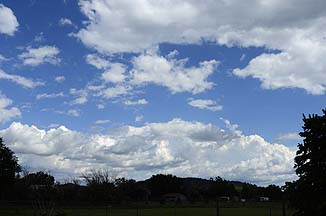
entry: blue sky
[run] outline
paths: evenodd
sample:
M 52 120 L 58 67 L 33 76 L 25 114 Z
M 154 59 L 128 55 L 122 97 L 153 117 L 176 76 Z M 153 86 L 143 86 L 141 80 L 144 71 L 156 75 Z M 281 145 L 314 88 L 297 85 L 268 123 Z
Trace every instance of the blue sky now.
M 138 179 L 159 172 L 170 172 L 177 175 L 209 177 L 219 175 L 232 179 L 249 181 L 260 184 L 281 183 L 294 178 L 292 165 L 296 144 L 301 141 L 296 134 L 301 131 L 302 113 L 319 113 L 324 106 L 326 82 L 325 64 L 323 58 L 326 51 L 325 36 L 326 32 L 320 28 L 326 21 L 325 2 L 316 0 L 314 6 L 308 5 L 303 0 L 296 3 L 276 1 L 250 1 L 246 3 L 234 1 L 209 1 L 205 4 L 190 0 L 166 1 L 119 1 L 113 0 L 11 1 L 1 0 L 0 5 L 0 56 L 0 134 L 19 156 L 22 163 L 32 169 L 47 169 L 61 177 L 73 175 L 92 167 L 108 167 L 119 174 Z M 89 144 L 70 137 L 87 137 L 89 142 L 98 143 L 88 155 L 75 150 L 86 148 Z M 181 153 L 190 148 L 198 162 Z M 145 151 L 146 155 L 137 155 L 145 160 L 139 164 L 132 157 Z M 242 153 L 232 148 L 237 145 L 245 146 Z M 147 143 L 156 153 L 142 148 Z M 264 161 L 262 155 L 267 152 L 271 153 L 264 158 L 269 158 Z M 90 160 L 84 165 L 80 160 Z M 169 133 L 162 131 L 176 128 Z M 85 155 L 81 159 L 75 155 Z M 198 167 L 199 160 L 204 165 Z M 216 159 L 219 154 L 223 159 Z M 41 164 L 46 160 L 52 162 Z M 118 154 L 114 148 L 119 148 Z M 261 165 L 252 167 L 256 163 Z

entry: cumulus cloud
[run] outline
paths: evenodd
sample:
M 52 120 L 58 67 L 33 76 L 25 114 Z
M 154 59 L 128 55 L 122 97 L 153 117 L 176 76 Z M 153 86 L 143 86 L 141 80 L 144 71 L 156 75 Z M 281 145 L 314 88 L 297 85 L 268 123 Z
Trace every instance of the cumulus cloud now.
M 126 0 L 103 0 L 97 1 L 79 1 L 81 11 L 89 18 L 86 27 L 80 30 L 77 36 L 87 45 L 103 52 L 137 52 L 148 49 L 154 45 L 164 42 L 177 43 L 199 43 L 204 39 L 221 43 L 226 43 L 230 44 L 240 42 L 236 37 L 236 34 L 230 35 L 236 31 L 243 32 L 238 38 L 244 41 L 243 35 L 253 29 L 259 28 L 270 29 L 274 29 L 300 26 L 305 27 L 309 25 L 309 21 L 317 19 L 325 15 L 324 7 L 326 2 L 319 0 L 315 0 L 313 4 L 303 0 L 297 1 L 291 0 L 286 2 L 280 1 L 268 1 L 262 2 L 256 1 L 252 1 L 240 3 L 235 1 L 221 1 L 223 0 L 203 2 L 191 0 L 182 0 L 158 2 L 137 0 L 131 3 Z M 260 41 L 256 41 L 256 38 L 246 38 L 252 45 L 265 45 Z M 238 17 L 233 17 L 235 13 Z
M 57 76 L 56 78 L 55 76 L 55 81 L 59 83 L 60 83 L 64 82 L 66 78 L 63 76 Z
M 196 99 L 190 98 L 188 102 L 189 105 L 200 109 L 206 109 L 212 111 L 219 111 L 223 109 L 223 106 L 217 104 L 217 102 L 213 100 L 205 99 Z
M 11 106 L 13 102 L 8 98 L 0 92 L 0 123 L 3 123 L 8 121 L 12 119 L 12 118 L 16 118 L 21 116 L 21 111 L 16 107 L 11 107 Z
M 125 74 L 126 70 L 126 68 L 123 64 L 117 63 L 112 63 L 111 65 L 110 63 L 110 68 L 108 69 L 103 73 L 102 74 L 102 78 L 105 82 L 112 83 L 119 83 L 124 82 L 125 78 L 126 78 Z
M 174 58 L 168 58 L 159 55 L 155 53 L 146 53 L 148 54 L 143 54 L 133 59 L 133 68 L 131 72 L 131 83 L 135 85 L 144 85 L 148 83 L 152 83 L 166 87 L 173 93 L 186 92 L 191 92 L 195 94 L 203 92 L 208 89 L 210 89 L 215 85 L 207 80 L 210 75 L 214 72 L 219 62 L 215 60 L 206 61 L 200 62 L 198 67 L 187 67 L 185 66 L 187 59 L 178 60 Z
M 36 81 L 35 81 L 31 79 L 26 78 L 22 76 L 17 75 L 9 74 L 0 69 L 0 79 L 3 79 L 8 80 L 22 86 L 22 87 L 27 88 L 34 88 L 38 86 L 44 85 L 44 82 Z
M 247 67 L 234 69 L 233 74 L 243 77 L 251 76 L 261 81 L 262 87 L 267 89 L 288 88 L 301 88 L 312 94 L 325 94 L 326 86 L 326 65 L 324 58 L 326 51 L 325 35 L 326 13 L 324 9 L 326 5 L 324 0 L 307 1 L 303 0 L 275 1 L 248 1 L 244 2 L 217 0 L 202 1 L 188 0 L 161 1 L 137 0 L 131 2 L 126 0 L 79 1 L 80 9 L 88 19 L 85 26 L 75 35 L 86 45 L 102 53 L 141 52 L 161 43 L 196 44 L 208 41 L 221 45 L 247 47 L 262 47 L 276 52 L 263 54 L 251 60 Z
M 131 67 L 129 67 L 125 64 L 109 61 L 107 57 L 96 54 L 88 54 L 86 57 L 86 62 L 91 65 L 102 71 L 100 78 L 101 84 L 96 86 L 87 87 L 89 90 L 97 92 L 94 95 L 103 97 L 109 99 L 127 95 L 134 94 L 138 89 L 150 84 L 153 84 L 165 87 L 172 93 L 189 92 L 193 94 L 198 94 L 214 87 L 214 83 L 209 81 L 209 76 L 213 74 L 219 63 L 217 60 L 212 60 L 199 62 L 198 66 L 186 66 L 188 59 L 177 59 L 178 51 L 175 50 L 165 56 L 160 55 L 158 48 L 153 48 L 141 54 L 136 56 L 131 59 Z M 125 105 L 131 105 L 129 102 Z
M 70 105 L 79 105 L 84 104 L 88 102 L 88 93 L 87 91 L 82 89 L 78 90 L 74 88 L 71 88 L 69 93 L 73 95 L 77 97 L 72 101 L 71 100 Z
M 143 115 L 139 115 L 135 117 L 135 122 L 141 122 L 143 119 Z
M 59 25 L 62 26 L 73 26 L 75 29 L 77 27 L 70 19 L 66 18 L 61 18 L 59 21 Z
M 34 41 L 40 43 L 40 42 L 44 42 L 45 40 L 44 33 L 42 32 L 40 33 L 34 37 Z
M 43 47 L 35 48 L 27 47 L 26 51 L 19 55 L 19 57 L 23 62 L 24 65 L 35 66 L 41 65 L 42 64 L 47 63 L 55 65 L 59 64 L 61 60 L 57 56 L 60 52 L 60 51 L 57 47 L 53 46 L 41 46 Z
M 7 7 L 2 4 L 0 4 L 0 33 L 5 34 L 12 36 L 17 31 L 19 24 L 16 17 L 11 9 Z
M 79 109 L 70 109 L 66 111 L 60 110 L 56 110 L 52 108 L 44 108 L 40 110 L 43 112 L 53 111 L 54 113 L 58 113 L 58 114 L 70 116 L 75 117 L 79 117 L 81 114 L 81 110 Z
M 111 123 L 111 120 L 110 120 L 104 119 L 106 120 L 99 120 L 95 121 L 95 124 L 104 124 Z
M 263 54 L 250 61 L 249 65 L 242 69 L 234 69 L 232 73 L 240 77 L 244 77 L 251 76 L 260 80 L 261 82 L 261 87 L 265 89 L 294 88 L 299 88 L 304 89 L 309 93 L 316 95 L 326 94 L 326 81 L 325 83 L 326 75 L 326 64 L 321 59 L 320 54 L 312 53 L 308 52 L 314 47 L 308 45 L 307 50 L 301 50 L 300 53 L 290 53 L 284 52 L 277 54 Z M 326 54 L 326 46 L 323 53 Z
M 110 66 L 110 62 L 107 60 L 101 57 L 96 54 L 87 54 L 85 58 L 87 63 L 97 68 L 98 69 L 106 69 Z
M 140 105 L 144 105 L 148 104 L 148 101 L 145 99 L 141 99 L 134 101 L 128 100 L 123 103 L 128 106 Z
M 54 93 L 48 94 L 49 93 L 38 94 L 36 97 L 37 100 L 44 99 L 52 98 L 65 97 L 64 93 L 62 92 L 58 93 Z
M 8 128 L 0 131 L 0 136 L 4 137 L 8 146 L 16 152 L 23 164 L 45 168 L 56 171 L 56 169 L 75 175 L 86 169 L 108 167 L 124 176 L 139 179 L 143 179 L 157 173 L 171 173 L 181 176 L 194 176 L 205 177 L 222 176 L 228 179 L 248 181 L 260 184 L 268 184 L 272 183 L 281 184 L 294 178 L 293 161 L 295 152 L 283 145 L 269 143 L 257 135 L 246 136 L 231 130 L 222 129 L 210 124 L 205 124 L 198 122 L 189 122 L 178 119 L 174 119 L 168 122 L 160 123 L 150 123 L 140 127 L 126 126 L 117 128 L 106 134 L 85 134 L 71 130 L 63 126 L 46 130 L 16 122 L 11 124 Z
M 297 141 L 302 140 L 302 137 L 297 133 L 285 133 L 287 134 L 282 134 L 276 137 L 275 139 L 278 141 L 290 141 L 292 140 Z
M 157 2 L 143 1 L 134 1 L 131 3 L 127 1 L 108 1 L 102 0 L 100 1 L 79 1 L 81 11 L 89 18 L 89 22 L 87 26 L 79 31 L 77 35 L 86 45 L 94 48 L 101 52 L 126 52 L 141 51 L 150 47 L 154 44 L 165 41 L 170 42 L 181 42 L 177 39 L 186 35 L 178 35 L 184 28 L 182 21 L 187 21 L 189 26 L 192 19 L 196 12 L 194 7 L 186 2 L 176 1 Z M 137 7 L 137 10 L 132 9 Z
M 104 109 L 105 107 L 106 106 L 102 104 L 98 104 L 96 105 L 97 109 Z
M 122 96 L 128 95 L 130 92 L 131 88 L 130 86 L 122 85 L 116 85 L 116 86 L 104 88 L 99 91 L 98 95 L 103 97 L 107 99 L 113 99 Z
M 66 114 L 70 116 L 77 117 L 79 117 L 81 113 L 80 114 L 80 110 L 73 109 L 69 109 L 71 110 L 68 110 Z
M 9 59 L 0 54 L 0 63 L 4 61 L 8 61 Z
M 104 71 L 101 76 L 102 79 L 107 83 L 120 83 L 125 81 L 126 75 L 125 76 L 126 70 L 126 66 L 120 63 L 113 63 L 95 54 L 88 54 L 86 57 L 86 62 L 91 65 L 97 68 L 97 69 L 104 70 Z
M 242 135 L 242 131 L 240 130 L 239 129 L 239 125 L 237 124 L 233 124 L 229 121 L 231 120 L 226 119 L 221 117 L 220 120 L 222 120 L 225 124 L 226 128 L 231 131 L 235 134 L 238 134 L 239 136 Z

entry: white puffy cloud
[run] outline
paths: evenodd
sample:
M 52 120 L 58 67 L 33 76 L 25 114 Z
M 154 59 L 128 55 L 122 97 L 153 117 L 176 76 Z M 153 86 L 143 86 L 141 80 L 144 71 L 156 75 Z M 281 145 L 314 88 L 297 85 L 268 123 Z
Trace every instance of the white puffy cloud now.
M 123 103 L 128 106 L 140 105 L 144 105 L 148 104 L 148 101 L 145 99 L 141 99 L 134 101 L 128 100 Z
M 88 54 L 86 57 L 86 62 L 91 65 L 97 68 L 97 69 L 104 70 L 104 71 L 101 76 L 101 77 L 105 82 L 110 83 L 120 83 L 125 81 L 126 75 L 125 76 L 126 70 L 126 66 L 120 63 L 113 63 L 95 54 Z
M 232 130 L 219 128 L 213 125 L 196 122 L 189 122 L 177 119 L 162 123 L 150 123 L 140 127 L 126 126 L 117 128 L 106 134 L 85 134 L 68 129 L 63 126 L 46 130 L 16 122 L 11 124 L 8 128 L 0 131 L 0 136 L 4 137 L 7 145 L 17 153 L 21 162 L 33 168 L 45 169 L 77 175 L 86 169 L 106 167 L 118 172 L 122 175 L 138 179 L 143 179 L 157 173 L 170 173 L 181 176 L 213 177 L 218 175 L 228 179 L 248 181 L 260 184 L 268 184 L 272 183 L 281 184 L 295 178 L 293 166 L 294 151 L 283 145 L 269 143 L 257 135 L 246 136 Z
M 223 106 L 217 104 L 217 102 L 213 100 L 205 99 L 196 99 L 190 98 L 188 104 L 191 106 L 201 109 L 206 109 L 212 111 L 219 111 L 223 109 Z
M 218 61 L 214 60 L 200 62 L 198 66 L 186 66 L 188 59 L 177 59 L 176 56 L 179 53 L 175 50 L 166 56 L 159 55 L 157 49 L 151 49 L 144 53 L 132 58 L 131 65 L 131 69 L 127 72 L 128 66 L 123 64 L 110 62 L 105 58 L 95 54 L 90 54 L 86 56 L 86 62 L 91 65 L 102 71 L 101 78 L 102 82 L 101 85 L 88 87 L 89 90 L 98 92 L 95 95 L 109 99 L 134 93 L 134 91 L 131 91 L 149 84 L 156 84 L 168 88 L 172 93 L 189 92 L 195 94 L 200 93 L 212 88 L 214 86 L 213 82 L 208 81 L 209 76 L 213 74 L 219 63 Z
M 9 59 L 0 54 L 0 63 L 4 61 L 8 61 Z
M 9 74 L 0 69 L 0 79 L 3 79 L 8 80 L 14 82 L 19 85 L 20 85 L 25 88 L 34 88 L 38 86 L 44 85 L 44 83 L 39 81 L 35 81 L 31 79 L 26 78 L 22 76 L 17 75 Z
M 30 126 L 19 123 L 13 122 L 10 127 L 5 130 L 1 132 L 5 137 L 6 142 L 13 147 L 17 153 L 31 154 L 48 156 L 57 153 L 59 153 L 66 143 L 65 142 L 59 143 L 58 142 L 62 136 L 67 140 L 68 137 L 64 136 L 67 135 L 71 136 L 70 130 L 69 130 L 63 126 L 55 129 L 51 129 L 47 131 L 39 129 L 35 126 Z M 58 140 L 57 142 L 55 138 L 57 136 Z M 50 142 L 43 143 L 47 141 Z M 56 144 L 53 143 L 54 140 Z M 18 136 L 16 135 L 21 134 Z
M 44 99 L 52 98 L 65 97 L 64 93 L 62 92 L 58 93 L 54 93 L 48 94 L 49 93 L 38 94 L 36 97 L 37 100 Z
M 165 41 L 170 42 L 178 42 L 187 40 L 178 39 L 187 35 L 179 35 L 185 28 L 183 22 L 187 22 L 186 26 L 190 26 L 196 12 L 196 8 L 186 2 L 178 1 L 166 1 L 162 2 L 144 1 L 139 0 L 131 2 L 125 0 L 121 1 L 102 0 L 100 1 L 80 1 L 81 10 L 89 19 L 88 25 L 79 31 L 77 35 L 86 45 L 94 48 L 102 52 L 126 52 L 141 51 L 150 47 L 154 44 Z
M 123 64 L 117 63 L 112 63 L 111 65 L 110 63 L 110 68 L 108 69 L 103 73 L 102 74 L 102 78 L 105 82 L 112 83 L 119 83 L 124 82 L 126 77 L 125 72 L 126 72 L 126 68 Z
M 286 2 L 278 0 L 274 1 L 269 0 L 263 1 L 251 1 L 241 2 L 235 1 L 211 0 L 203 2 L 192 0 L 173 0 L 163 1 L 137 0 L 130 2 L 126 0 L 102 0 L 98 1 L 91 0 L 87 1 L 80 1 L 80 7 L 82 12 L 89 18 L 86 27 L 80 30 L 77 36 L 87 45 L 93 47 L 99 51 L 112 52 L 137 52 L 145 50 L 153 46 L 163 42 L 178 43 L 199 43 L 204 39 L 217 42 L 230 44 L 240 42 L 239 39 L 249 41 L 250 44 L 242 43 L 246 45 L 264 45 L 264 41 L 256 40 L 256 38 L 241 38 L 253 29 L 282 29 L 300 27 L 304 28 L 310 25 L 309 21 L 318 19 L 326 14 L 324 8 L 326 3 L 322 0 L 314 0 L 313 3 L 302 0 L 291 0 Z M 230 35 L 237 32 L 243 33 L 236 38 L 236 34 Z
M 143 115 L 139 115 L 135 117 L 135 122 L 141 122 L 143 120 L 144 116 Z
M 53 46 L 44 46 L 36 48 L 27 47 L 26 51 L 19 55 L 19 57 L 23 62 L 24 65 L 35 66 L 41 65 L 42 64 L 47 63 L 55 65 L 59 64 L 61 60 L 57 56 L 60 52 L 60 51 L 57 47 Z
M 306 44 L 302 41 L 300 41 L 302 48 L 297 47 L 289 52 L 283 52 L 276 54 L 263 54 L 250 61 L 249 65 L 242 69 L 237 69 L 233 70 L 234 74 L 240 77 L 244 77 L 251 76 L 260 80 L 261 82 L 261 87 L 265 89 L 292 88 L 299 88 L 304 89 L 309 93 L 316 95 L 326 94 L 326 63 L 322 60 L 322 56 L 326 55 L 326 45 L 323 49 L 320 43 L 311 41 Z
M 2 4 L 0 4 L 0 33 L 5 34 L 12 36 L 16 32 L 19 25 L 19 24 L 16 17 L 11 9 L 7 7 Z
M 21 115 L 21 111 L 16 107 L 9 107 L 11 106 L 13 102 L 8 98 L 0 92 L 0 123 L 3 123 L 8 121 L 12 119 L 13 118 L 20 117 Z
M 110 120 L 104 119 L 106 120 L 99 120 L 95 121 L 95 124 L 105 124 L 113 122 Z
M 80 110 L 73 109 L 69 109 L 71 110 L 68 110 L 66 114 L 70 116 L 77 117 L 79 117 L 81 113 L 80 114 Z
M 152 83 L 166 87 L 173 93 L 186 92 L 191 92 L 195 94 L 203 92 L 208 89 L 210 89 L 215 85 L 207 80 L 209 76 L 213 73 L 219 62 L 215 60 L 206 61 L 200 62 L 198 67 L 187 67 L 185 66 L 187 59 L 178 60 L 174 58 L 170 59 L 159 55 L 155 53 L 146 53 L 148 54 L 143 54 L 133 59 L 133 68 L 131 71 L 131 83 L 134 85 L 144 85 L 148 83 Z
M 104 109 L 105 107 L 106 106 L 102 104 L 98 104 L 96 105 L 97 109 Z
M 88 100 L 87 97 L 82 96 L 80 97 L 79 97 L 70 102 L 70 105 L 79 105 L 87 103 Z
M 44 42 L 45 40 L 44 33 L 42 32 L 38 34 L 34 37 L 34 41 L 40 43 L 40 42 Z
M 58 113 L 58 114 L 70 116 L 75 117 L 79 117 L 81 114 L 81 110 L 79 109 L 70 109 L 66 111 L 61 110 L 57 110 L 50 108 L 44 108 L 40 110 L 43 112 L 53 111 L 54 113 Z
M 242 131 L 240 130 L 239 129 L 239 125 L 237 124 L 233 124 L 229 121 L 231 120 L 226 119 L 221 117 L 220 120 L 222 120 L 225 124 L 226 128 L 231 131 L 235 134 L 240 135 L 238 136 L 242 135 Z
M 275 139 L 278 141 L 288 141 L 292 140 L 297 141 L 302 140 L 302 137 L 297 133 L 285 133 L 287 134 L 282 134 L 276 137 Z
M 253 59 L 247 67 L 237 69 L 232 72 L 237 76 L 244 77 L 251 76 L 262 81 L 262 87 L 267 89 L 288 88 L 301 88 L 312 94 L 325 94 L 326 82 L 326 65 L 324 58 L 326 51 L 325 35 L 326 31 L 324 27 L 326 23 L 326 2 L 322 0 L 307 1 L 303 0 L 291 0 L 287 1 L 275 0 L 254 1 L 254 0 L 239 2 L 240 1 L 210 0 L 206 1 L 184 0 L 153 1 L 149 0 L 136 0 L 131 2 L 127 0 L 91 0 L 79 2 L 81 10 L 88 19 L 85 26 L 75 35 L 87 46 L 93 48 L 102 53 L 141 52 L 161 43 L 196 44 L 206 41 L 214 42 L 220 45 L 247 47 L 263 47 L 276 52 L 266 53 Z
M 97 68 L 98 69 L 106 69 L 110 66 L 110 62 L 107 60 L 95 54 L 87 54 L 85 58 L 87 63 Z
M 64 82 L 66 78 L 63 76 L 57 76 L 56 78 L 55 76 L 55 81 L 59 83 L 60 83 Z
M 66 18 L 61 18 L 59 21 L 59 25 L 62 26 L 71 26 L 75 28 L 77 27 L 70 19 Z
M 84 89 L 78 90 L 74 88 L 70 89 L 70 94 L 74 95 L 75 96 L 77 97 L 72 101 L 71 100 L 70 105 L 79 105 L 84 104 L 88 102 L 88 94 L 87 90 L 82 90 Z
M 116 85 L 116 86 L 104 88 L 99 91 L 98 95 L 103 97 L 107 99 L 113 99 L 121 96 L 128 95 L 130 92 L 131 88 L 130 86 L 122 85 Z

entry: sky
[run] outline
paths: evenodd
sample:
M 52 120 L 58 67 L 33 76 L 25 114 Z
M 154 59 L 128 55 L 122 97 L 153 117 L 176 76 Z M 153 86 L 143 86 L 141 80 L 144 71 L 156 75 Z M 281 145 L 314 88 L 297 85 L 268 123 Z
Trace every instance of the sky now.
M 326 2 L 322 0 L 247 0 L 208 0 L 204 1 L 190 0 L 56 0 L 0 0 L 0 135 L 8 146 L 16 153 L 21 164 L 30 171 L 47 170 L 60 179 L 77 176 L 91 169 L 108 169 L 116 175 L 141 180 L 158 173 L 207 178 L 218 176 L 231 180 L 239 180 L 261 185 L 276 184 L 281 185 L 296 178 L 293 166 L 297 143 L 302 141 L 298 134 L 302 129 L 302 114 L 319 113 L 325 106 L 326 80 L 326 29 Z

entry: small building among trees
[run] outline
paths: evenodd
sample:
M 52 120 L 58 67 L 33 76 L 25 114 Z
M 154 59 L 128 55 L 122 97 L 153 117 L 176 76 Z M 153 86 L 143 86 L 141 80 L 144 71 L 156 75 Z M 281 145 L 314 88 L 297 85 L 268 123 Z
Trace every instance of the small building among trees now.
M 163 197 L 164 202 L 169 203 L 173 203 L 171 202 L 176 203 L 187 203 L 187 201 L 188 201 L 186 196 L 180 193 L 167 193 L 169 194 L 164 194 Z

